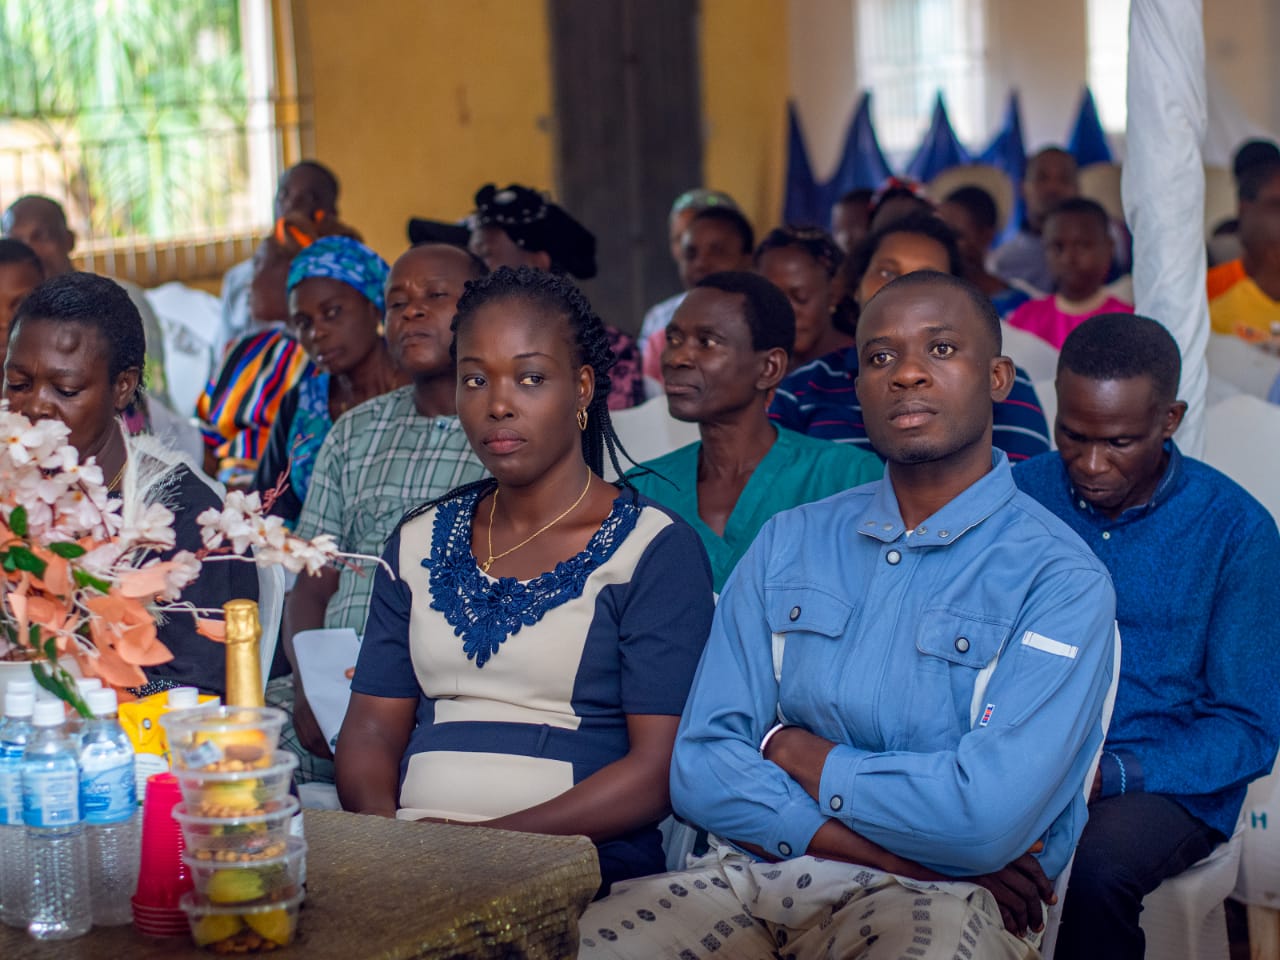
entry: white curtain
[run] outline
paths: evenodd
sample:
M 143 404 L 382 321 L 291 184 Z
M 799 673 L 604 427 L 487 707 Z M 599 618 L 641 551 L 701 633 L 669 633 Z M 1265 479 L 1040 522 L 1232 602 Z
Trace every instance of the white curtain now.
M 1122 176 L 1122 195 L 1126 219 L 1135 237 L 1133 276 L 1136 312 L 1162 322 L 1176 339 L 1184 360 L 1179 395 L 1190 407 L 1176 439 L 1183 451 L 1194 457 L 1203 456 L 1205 399 L 1208 374 L 1205 356 L 1209 330 L 1205 281 L 1206 265 L 1203 227 L 1205 186 L 1201 153 L 1207 125 L 1202 0 L 1131 0 L 1127 106 L 1127 154 Z

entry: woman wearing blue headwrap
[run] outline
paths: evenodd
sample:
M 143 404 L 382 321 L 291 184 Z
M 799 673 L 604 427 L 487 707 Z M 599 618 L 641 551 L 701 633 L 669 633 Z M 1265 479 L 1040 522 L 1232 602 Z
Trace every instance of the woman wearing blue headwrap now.
M 265 452 L 257 468 L 254 487 L 264 492 L 282 484 L 271 512 L 292 524 L 300 515 L 317 453 L 334 421 L 347 410 L 406 382 L 391 360 L 382 333 L 387 265 L 376 253 L 353 238 L 330 235 L 304 248 L 291 263 L 287 284 L 290 329 L 316 368 L 284 396 Z

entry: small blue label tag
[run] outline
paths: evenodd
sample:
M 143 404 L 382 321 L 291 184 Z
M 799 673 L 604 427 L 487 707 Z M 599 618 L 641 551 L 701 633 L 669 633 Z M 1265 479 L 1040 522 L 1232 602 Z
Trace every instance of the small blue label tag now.
M 994 710 L 994 703 L 988 703 L 985 708 L 979 723 L 980 728 L 988 725 Z

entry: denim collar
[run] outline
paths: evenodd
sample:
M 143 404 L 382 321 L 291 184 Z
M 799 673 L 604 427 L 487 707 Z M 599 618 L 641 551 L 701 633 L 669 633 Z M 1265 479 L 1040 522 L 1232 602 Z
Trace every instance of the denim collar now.
M 1003 450 L 992 448 L 992 469 L 919 525 L 908 542 L 912 547 L 945 546 L 956 541 L 966 532 L 985 520 L 1012 498 L 1016 490 L 1008 460 Z M 857 531 L 886 543 L 896 540 L 906 532 L 889 472 L 887 470 L 872 499 L 859 518 Z
M 1076 492 L 1063 464 L 1063 474 L 1068 487 L 1070 497 L 1077 507 L 1087 514 L 1109 523 L 1120 524 L 1140 519 L 1169 499 L 1176 489 L 1183 470 L 1183 456 L 1174 441 L 1168 439 L 1162 447 L 1169 458 L 1164 472 L 1151 496 L 1145 503 L 1128 508 L 1113 520 L 1097 510 Z

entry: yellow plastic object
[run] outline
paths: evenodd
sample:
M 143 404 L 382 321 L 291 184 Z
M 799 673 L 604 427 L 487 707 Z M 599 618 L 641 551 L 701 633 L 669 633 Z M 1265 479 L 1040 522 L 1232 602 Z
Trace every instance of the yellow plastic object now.
M 119 721 L 133 744 L 135 753 L 156 755 L 165 758 L 167 763 L 168 753 L 167 738 L 163 727 L 159 722 L 159 718 L 169 712 L 167 690 L 135 701 L 121 704 L 118 711 Z M 200 706 L 216 701 L 217 697 L 210 695 L 202 695 L 198 698 Z

